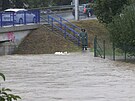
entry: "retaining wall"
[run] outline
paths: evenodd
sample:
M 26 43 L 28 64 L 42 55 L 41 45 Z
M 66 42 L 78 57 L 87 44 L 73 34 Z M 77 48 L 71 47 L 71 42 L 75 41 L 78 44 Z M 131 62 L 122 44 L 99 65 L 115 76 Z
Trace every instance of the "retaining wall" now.
M 41 25 L 39 24 L 35 24 L 31 25 L 27 25 L 15 26 L 1 27 L 0 30 L 0 55 L 5 55 L 12 54 L 14 51 L 25 37 L 33 30 L 36 29 Z

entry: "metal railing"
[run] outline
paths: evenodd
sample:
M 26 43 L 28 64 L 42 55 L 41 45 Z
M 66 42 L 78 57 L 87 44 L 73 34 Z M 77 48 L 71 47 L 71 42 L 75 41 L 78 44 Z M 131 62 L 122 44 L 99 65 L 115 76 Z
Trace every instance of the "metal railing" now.
M 68 24 L 71 28 L 76 29 L 79 31 L 81 31 L 81 28 L 72 23 L 65 19 L 61 16 L 60 15 L 56 15 L 59 19 L 61 22 Z
M 64 22 L 62 21 L 66 21 L 69 23 L 68 24 L 72 25 L 74 28 L 80 29 L 82 29 L 78 27 L 71 23 L 66 20 L 63 19 L 62 17 L 58 16 L 57 17 L 59 18 L 56 18 L 50 15 L 48 15 L 48 24 L 50 24 L 52 28 L 52 30 L 53 32 L 55 28 L 62 32 L 63 33 L 65 34 L 63 34 L 64 38 L 68 38 L 73 41 L 73 42 L 78 44 L 79 46 L 80 44 L 80 40 L 79 33 L 81 32 L 77 31 L 68 25 L 67 24 L 67 23 L 62 23 Z
M 14 12 L 0 12 L 0 27 L 7 26 L 13 26 L 21 24 L 37 23 L 40 23 L 40 10 L 28 10 L 28 11 Z

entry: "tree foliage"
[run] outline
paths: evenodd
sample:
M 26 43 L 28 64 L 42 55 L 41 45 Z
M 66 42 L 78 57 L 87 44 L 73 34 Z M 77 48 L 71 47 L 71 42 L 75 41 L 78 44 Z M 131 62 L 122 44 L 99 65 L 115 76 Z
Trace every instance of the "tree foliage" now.
M 23 5 L 23 1 L 21 0 L 14 0 L 14 4 L 16 8 L 21 8 L 25 5 Z
M 2 10 L 4 10 L 11 7 L 12 8 L 35 8 L 46 7 L 53 6 L 66 5 L 70 5 L 72 1 L 73 0 L 0 0 L 0 3 L 2 7 Z M 93 0 L 79 0 L 80 4 L 95 1 Z
M 4 10 L 8 8 L 10 8 L 10 4 L 9 0 L 2 0 L 1 4 L 2 2 L 2 10 Z
M 97 17 L 100 22 L 108 24 L 108 23 L 112 21 L 113 16 L 118 15 L 116 14 L 120 14 L 120 13 L 123 8 L 125 4 L 128 4 L 128 0 L 96 0 L 95 10 L 94 10 Z
M 123 50 L 128 52 L 133 55 L 135 55 L 135 4 L 132 4 L 132 5 L 125 7 L 125 8 L 121 13 L 121 14 L 114 17 L 111 23 L 108 24 L 108 29 L 109 29 L 112 41 L 115 42 L 116 47 L 117 47 Z
M 0 101 L 12 101 L 17 100 L 22 98 L 20 96 L 8 93 L 9 92 L 13 91 L 12 90 L 8 88 L 0 88 Z M 5 82 L 5 75 L 1 73 L 0 74 L 0 75 Z
M 4 10 L 11 7 L 14 8 L 35 8 L 46 7 L 58 5 L 70 5 L 72 0 L 4 0 L 0 1 L 2 8 L 2 10 Z M 84 0 L 80 0 L 82 1 Z
M 98 20 L 106 25 L 110 33 L 110 37 L 112 41 L 113 43 L 114 41 L 115 46 L 120 49 L 127 52 L 131 55 L 134 55 L 135 57 L 135 34 L 134 36 L 135 28 L 135 1 L 133 0 L 96 0 L 95 11 L 96 17 L 97 15 Z

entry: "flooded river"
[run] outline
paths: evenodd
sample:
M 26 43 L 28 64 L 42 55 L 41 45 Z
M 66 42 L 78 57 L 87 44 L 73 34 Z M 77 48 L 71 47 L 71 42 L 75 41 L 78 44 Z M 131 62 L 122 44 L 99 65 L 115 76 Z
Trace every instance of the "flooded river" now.
M 6 82 L 2 82 L 2 86 L 7 87 L 12 89 L 14 94 L 19 94 L 22 98 L 22 100 L 17 100 L 20 101 L 135 101 L 135 64 L 118 62 L 105 59 L 98 58 L 98 57 L 94 58 L 92 53 L 70 53 L 72 54 L 64 55 L 49 54 L 37 55 L 25 55 L 1 56 L 0 59 L 0 72 L 4 73 L 6 77 Z

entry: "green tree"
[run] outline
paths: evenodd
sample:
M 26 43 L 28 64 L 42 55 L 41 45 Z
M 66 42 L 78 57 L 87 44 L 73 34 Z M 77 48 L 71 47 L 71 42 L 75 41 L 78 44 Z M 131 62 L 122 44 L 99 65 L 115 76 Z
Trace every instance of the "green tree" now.
M 6 88 L 1 88 L 0 91 L 0 101 L 11 101 L 21 99 L 21 97 L 20 96 L 8 93 L 6 92 L 11 92 L 13 90 Z M 1 73 L 0 74 L 0 78 L 1 76 L 4 81 L 5 81 L 5 75 Z
M 55 4 L 54 0 L 25 0 L 22 2 L 24 2 L 29 5 L 29 8 L 35 8 L 46 7 L 55 5 Z
M 4 10 L 10 8 L 10 4 L 9 0 L 2 0 L 2 10 Z
M 15 3 L 15 8 L 23 8 L 24 7 L 23 2 L 22 0 L 15 0 L 14 5 Z
M 115 41 L 115 46 L 118 48 L 128 52 L 130 54 L 135 56 L 135 34 L 134 36 L 135 30 L 135 4 L 133 4 L 131 5 L 124 8 L 126 9 L 122 10 L 121 14 L 114 17 L 111 23 L 108 24 L 108 29 L 110 33 L 111 39 L 114 43 Z
M 128 4 L 128 0 L 96 0 L 94 9 L 96 9 L 94 11 L 97 17 L 100 22 L 105 23 L 107 24 L 111 22 L 113 17 L 114 16 L 121 13 L 121 11 L 126 3 L 127 4 Z

